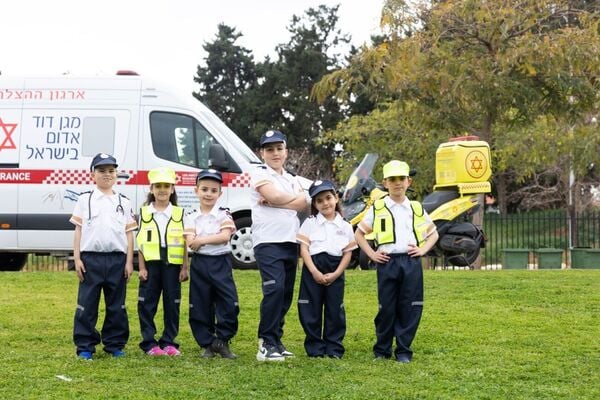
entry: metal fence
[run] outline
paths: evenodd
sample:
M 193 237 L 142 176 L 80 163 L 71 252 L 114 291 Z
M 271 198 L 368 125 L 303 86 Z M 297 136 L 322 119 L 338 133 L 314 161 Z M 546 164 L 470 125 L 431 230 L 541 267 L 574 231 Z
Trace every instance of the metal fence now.
M 503 249 L 512 249 L 519 248 L 533 250 L 544 248 L 556 248 L 564 250 L 564 255 L 569 247 L 594 248 L 600 248 L 600 211 L 589 211 L 575 214 L 562 210 L 553 210 L 503 216 L 495 214 L 485 214 L 484 223 L 484 231 L 487 237 L 486 249 L 482 249 L 482 265 L 497 265 L 502 263 L 502 257 Z M 30 255 L 24 270 L 29 271 L 67 271 L 68 263 L 64 257 L 55 257 L 47 255 Z
M 58 257 L 50 255 L 39 255 L 29 254 L 25 267 L 24 266 L 23 271 L 31 272 L 42 271 L 68 271 L 68 260 L 64 257 Z
M 600 248 L 600 211 L 589 211 L 578 213 L 570 213 L 564 210 L 552 210 L 519 214 L 514 214 L 503 216 L 492 214 L 485 214 L 483 229 L 487 237 L 486 247 L 482 252 L 482 265 L 493 265 L 501 263 L 503 249 L 513 249 L 518 248 L 534 250 L 544 248 L 555 248 L 567 251 L 570 247 L 593 248 Z

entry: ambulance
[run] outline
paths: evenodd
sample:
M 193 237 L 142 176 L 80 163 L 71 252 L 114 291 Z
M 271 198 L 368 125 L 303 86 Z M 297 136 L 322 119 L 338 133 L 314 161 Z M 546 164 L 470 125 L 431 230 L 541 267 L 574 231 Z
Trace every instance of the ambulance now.
M 175 169 L 178 181 L 176 188 L 180 205 L 189 209 L 197 208 L 198 201 L 194 194 L 195 178 L 199 169 L 211 167 L 221 170 L 224 180 L 220 205 L 230 209 L 237 228 L 231 240 L 234 266 L 238 268 L 254 268 L 255 264 L 251 241 L 250 184 L 250 171 L 263 164 L 253 151 L 212 112 L 192 96 L 179 94 L 159 82 L 145 79 L 130 71 L 122 71 L 113 76 L 101 77 L 0 77 L 0 269 L 18 270 L 25 264 L 28 253 L 49 254 L 68 257 L 72 254 L 74 226 L 68 221 L 80 193 L 94 188 L 89 172 L 90 163 L 95 154 L 103 152 L 114 155 L 119 163 L 116 190 L 130 198 L 136 212 L 146 199 L 149 188 L 147 173 L 150 169 L 161 166 Z

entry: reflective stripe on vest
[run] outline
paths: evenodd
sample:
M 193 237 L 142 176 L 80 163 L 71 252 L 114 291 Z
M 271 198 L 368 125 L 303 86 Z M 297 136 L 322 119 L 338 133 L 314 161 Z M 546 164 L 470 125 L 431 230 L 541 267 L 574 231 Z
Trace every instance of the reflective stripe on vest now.
M 391 212 L 385 204 L 384 197 L 375 201 L 373 209 L 374 210 L 373 231 L 375 235 L 375 243 L 376 247 L 385 244 L 390 244 L 395 242 L 394 218 Z M 430 225 L 424 216 L 424 211 L 422 205 L 417 201 L 409 201 L 413 215 L 413 233 L 417 240 L 419 246 L 423 244 L 427 236 L 427 229 Z
M 138 247 L 143 254 L 144 260 L 149 261 L 160 260 L 160 248 L 161 246 L 158 226 L 151 213 L 148 206 L 143 206 L 140 212 L 140 225 L 138 233 L 136 237 Z M 183 208 L 173 205 L 171 217 L 167 224 L 165 235 L 165 242 L 167 246 L 167 263 L 180 265 L 183 264 L 185 249 L 185 242 L 183 234 Z

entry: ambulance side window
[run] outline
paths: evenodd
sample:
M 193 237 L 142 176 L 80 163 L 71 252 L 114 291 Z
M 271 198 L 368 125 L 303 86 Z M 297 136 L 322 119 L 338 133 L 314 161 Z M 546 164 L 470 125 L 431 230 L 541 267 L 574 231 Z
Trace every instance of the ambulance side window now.
M 208 168 L 209 154 L 210 145 L 217 142 L 204 127 L 193 118 L 189 116 L 181 114 L 161 112 L 152 112 L 150 116 L 150 123 L 152 144 L 154 153 L 159 157 L 166 160 L 199 168 Z
M 115 132 L 115 118 L 111 117 L 88 117 L 83 118 L 82 129 L 82 138 L 81 142 L 82 150 L 82 156 L 88 156 L 92 157 L 96 154 L 101 152 L 110 154 L 114 154 Z

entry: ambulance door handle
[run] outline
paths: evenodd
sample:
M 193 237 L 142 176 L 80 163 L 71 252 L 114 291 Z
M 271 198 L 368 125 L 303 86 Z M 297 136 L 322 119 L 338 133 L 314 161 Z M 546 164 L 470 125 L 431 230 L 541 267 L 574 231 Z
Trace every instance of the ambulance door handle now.
M 118 179 L 129 179 L 130 177 L 131 176 L 127 173 L 123 172 L 124 173 L 118 173 L 117 176 Z

